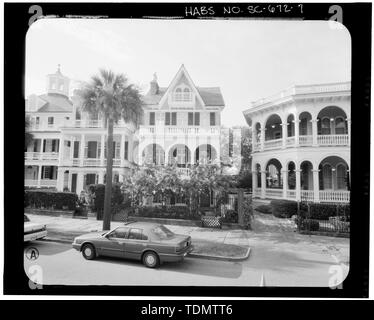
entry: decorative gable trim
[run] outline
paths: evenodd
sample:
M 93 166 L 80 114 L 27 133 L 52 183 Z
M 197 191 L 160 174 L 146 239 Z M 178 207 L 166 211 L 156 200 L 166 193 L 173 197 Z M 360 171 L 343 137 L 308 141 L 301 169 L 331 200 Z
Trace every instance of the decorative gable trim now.
M 186 69 L 183 64 L 182 65 L 175 76 L 161 99 L 159 103 L 159 107 L 160 107 L 165 104 L 164 103 L 168 101 L 168 96 L 174 92 L 172 92 L 182 74 L 187 78 L 188 84 L 191 88 L 196 98 L 200 103 L 201 105 L 205 107 L 205 104 L 199 92 L 193 82 Z

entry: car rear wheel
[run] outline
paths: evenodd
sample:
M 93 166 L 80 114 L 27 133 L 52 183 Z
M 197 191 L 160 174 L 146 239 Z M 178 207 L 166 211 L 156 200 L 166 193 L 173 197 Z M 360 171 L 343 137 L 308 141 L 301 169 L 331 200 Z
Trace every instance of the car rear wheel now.
M 154 252 L 150 251 L 146 252 L 145 252 L 143 256 L 143 264 L 147 267 L 151 268 L 155 268 L 158 267 L 160 262 L 159 259 L 158 255 Z
M 94 246 L 91 244 L 85 244 L 82 248 L 82 254 L 85 259 L 89 260 L 93 260 L 96 256 L 96 254 Z

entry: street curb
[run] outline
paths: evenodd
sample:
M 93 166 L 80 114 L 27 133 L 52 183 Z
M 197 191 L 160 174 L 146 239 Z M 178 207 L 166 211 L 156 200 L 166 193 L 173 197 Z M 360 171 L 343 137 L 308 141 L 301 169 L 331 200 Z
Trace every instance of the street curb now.
M 242 261 L 248 259 L 251 249 L 249 246 L 248 249 L 245 255 L 240 257 L 233 257 L 219 256 L 209 255 L 197 254 L 191 253 L 187 255 L 187 257 L 201 259 L 211 260 L 230 261 Z
M 47 238 L 39 239 L 39 240 L 47 242 L 55 242 L 67 244 L 72 244 L 73 241 L 71 240 L 66 240 L 58 238 L 53 238 L 45 237 Z

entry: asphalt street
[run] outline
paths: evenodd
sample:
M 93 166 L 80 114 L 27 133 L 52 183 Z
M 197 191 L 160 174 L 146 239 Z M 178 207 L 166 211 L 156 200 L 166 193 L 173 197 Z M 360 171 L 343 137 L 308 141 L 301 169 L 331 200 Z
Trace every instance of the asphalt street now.
M 43 241 L 35 241 L 25 244 L 25 248 L 34 247 L 38 250 L 40 256 L 35 260 L 24 259 L 25 272 L 29 275 L 33 273 L 33 266 L 37 265 L 42 272 L 42 284 L 69 285 L 121 285 L 196 286 L 258 286 L 262 283 L 267 286 L 302 286 L 325 287 L 332 283 L 332 277 L 342 274 L 344 278 L 348 272 L 348 267 L 336 261 L 333 256 L 314 247 L 303 245 L 299 247 L 287 246 L 276 247 L 269 245 L 266 241 L 251 248 L 249 259 L 239 262 L 207 260 L 187 257 L 183 262 L 162 264 L 158 269 L 150 269 L 143 266 L 140 262 L 134 261 L 101 257 L 91 261 L 85 260 L 80 253 L 67 244 Z M 261 282 L 262 275 L 266 281 Z

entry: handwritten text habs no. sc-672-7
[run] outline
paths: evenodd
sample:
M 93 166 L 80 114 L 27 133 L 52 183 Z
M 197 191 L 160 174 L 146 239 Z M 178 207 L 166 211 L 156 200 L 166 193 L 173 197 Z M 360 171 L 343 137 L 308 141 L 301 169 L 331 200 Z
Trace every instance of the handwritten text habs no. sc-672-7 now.
M 239 15 L 243 15 L 250 14 L 248 15 L 265 14 L 277 14 L 288 13 L 303 14 L 303 4 L 275 4 L 273 5 L 262 4 L 258 5 L 238 6 L 223 6 L 218 8 L 215 6 L 200 6 L 202 7 L 193 6 L 185 7 L 185 17 L 194 16 L 192 17 L 201 16 L 213 16 L 221 14 L 231 16 Z

